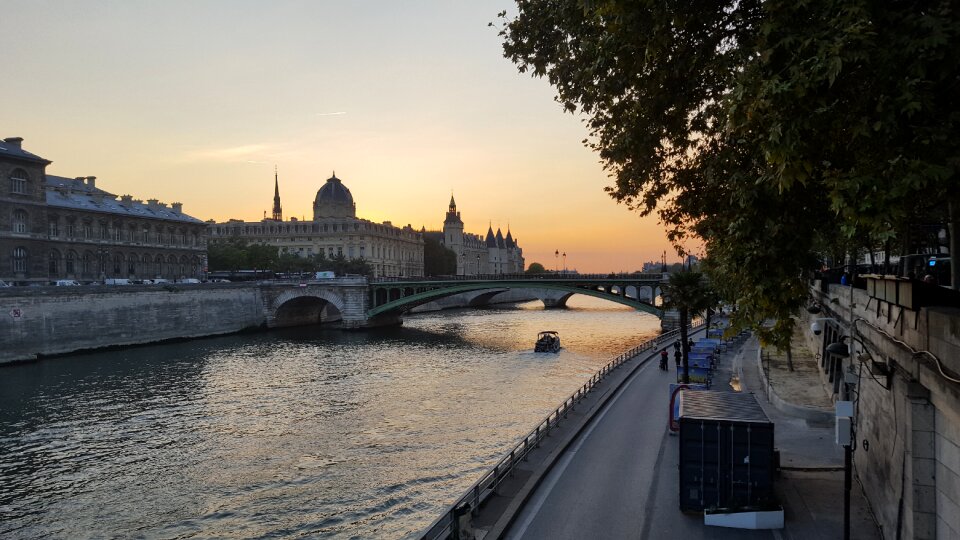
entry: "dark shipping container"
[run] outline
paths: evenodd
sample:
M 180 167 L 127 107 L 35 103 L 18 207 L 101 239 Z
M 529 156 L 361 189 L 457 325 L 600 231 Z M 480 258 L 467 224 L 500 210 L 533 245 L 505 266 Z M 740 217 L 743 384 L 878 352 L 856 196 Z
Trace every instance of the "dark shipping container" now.
M 773 482 L 775 471 L 774 424 L 769 420 L 753 394 L 748 393 L 701 390 L 683 390 L 680 395 L 679 465 L 680 507 L 683 512 L 698 512 L 707 509 L 731 509 L 751 507 L 768 507 L 774 503 Z

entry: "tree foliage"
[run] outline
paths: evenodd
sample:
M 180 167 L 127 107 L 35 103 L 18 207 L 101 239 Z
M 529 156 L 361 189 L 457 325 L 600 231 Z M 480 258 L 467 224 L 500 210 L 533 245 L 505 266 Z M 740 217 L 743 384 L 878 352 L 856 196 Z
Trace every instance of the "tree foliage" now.
M 546 271 L 545 267 L 540 263 L 534 262 L 530 263 L 526 271 L 527 274 L 536 275 L 545 273 Z
M 225 242 L 212 243 L 208 247 L 208 265 L 210 271 L 265 270 L 286 273 L 324 271 L 333 271 L 338 275 L 352 274 L 369 276 L 373 274 L 373 270 L 364 258 L 348 259 L 341 254 L 329 259 L 321 252 L 309 257 L 304 257 L 291 253 L 282 253 L 274 246 L 259 244 L 248 244 L 240 239 L 232 239 Z
M 455 275 L 457 272 L 457 262 L 455 252 L 443 246 L 438 239 L 430 237 L 424 237 L 424 272 L 427 276 L 446 275 Z
M 766 340 L 785 346 L 793 329 L 790 314 L 801 305 L 807 293 L 803 273 L 816 265 L 817 251 L 846 242 L 887 242 L 919 213 L 942 207 L 948 196 L 956 197 L 960 114 L 960 16 L 951 0 L 884 2 L 864 0 L 827 0 L 815 2 L 741 0 L 682 2 L 607 0 L 570 1 L 518 0 L 518 15 L 503 20 L 504 54 L 523 71 L 549 80 L 565 110 L 582 114 L 591 136 L 583 142 L 598 153 L 615 184 L 606 189 L 613 198 L 644 214 L 657 213 L 678 247 L 691 234 L 705 241 L 710 279 L 739 304 L 735 324 L 754 326 Z M 770 317 L 778 322 L 771 329 L 757 323 Z

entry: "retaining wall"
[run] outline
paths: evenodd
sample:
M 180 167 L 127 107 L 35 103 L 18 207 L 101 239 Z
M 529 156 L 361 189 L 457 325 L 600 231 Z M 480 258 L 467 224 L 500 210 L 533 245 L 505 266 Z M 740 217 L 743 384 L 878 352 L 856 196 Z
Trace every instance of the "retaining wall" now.
M 194 285 L 3 288 L 0 292 L 0 363 L 35 359 L 40 355 L 51 355 L 110 346 L 148 343 L 169 339 L 197 337 L 231 333 L 263 325 L 265 321 L 264 305 L 258 288 L 233 284 Z

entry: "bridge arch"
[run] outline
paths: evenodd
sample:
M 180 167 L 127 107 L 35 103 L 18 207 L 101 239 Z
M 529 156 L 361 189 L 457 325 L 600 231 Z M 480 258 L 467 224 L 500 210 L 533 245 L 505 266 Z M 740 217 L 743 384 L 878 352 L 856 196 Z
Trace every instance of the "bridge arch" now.
M 337 321 L 340 319 L 344 310 L 345 302 L 341 296 L 331 291 L 299 289 L 294 289 L 281 294 L 273 300 L 268 321 L 268 327 L 278 327 L 297 326 Z
M 657 307 L 622 294 L 610 292 L 613 288 L 612 283 L 605 286 L 568 284 L 546 281 L 525 280 L 523 281 L 500 281 L 495 284 L 488 282 L 467 282 L 457 281 L 439 284 L 431 288 L 422 287 L 409 296 L 401 296 L 399 286 L 384 284 L 388 301 L 382 304 L 375 303 L 367 312 L 367 318 L 372 319 L 387 316 L 397 316 L 417 306 L 445 297 L 457 294 L 491 289 L 491 296 L 509 289 L 524 289 L 557 291 L 563 293 L 559 298 L 544 298 L 538 294 L 546 307 L 562 306 L 571 295 L 582 294 L 622 304 L 658 316 L 662 315 Z M 372 298 L 377 299 L 384 298 L 380 290 L 375 290 Z M 626 287 L 620 286 L 619 290 L 624 291 Z M 493 294 L 492 289 L 498 290 Z

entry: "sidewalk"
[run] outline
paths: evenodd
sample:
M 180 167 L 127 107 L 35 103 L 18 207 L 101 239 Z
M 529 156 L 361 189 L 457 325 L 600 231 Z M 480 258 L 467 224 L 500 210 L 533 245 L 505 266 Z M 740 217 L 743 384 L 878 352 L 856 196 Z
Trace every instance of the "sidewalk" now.
M 780 409 L 791 410 L 790 404 L 800 409 L 808 406 L 787 403 L 787 407 L 775 407 L 766 397 L 757 360 L 759 344 L 756 338 L 750 338 L 738 351 L 724 355 L 715 375 L 714 390 L 730 389 L 727 383 L 737 377 L 742 391 L 754 393 L 770 420 L 775 423 L 775 439 L 783 472 L 774 485 L 785 511 L 785 527 L 779 534 L 784 539 L 829 539 L 842 537 L 843 525 L 843 504 L 844 464 L 842 448 L 835 444 L 833 422 L 821 419 L 808 419 L 811 415 L 798 416 L 789 414 Z M 880 534 L 858 482 L 854 479 L 851 495 L 850 525 L 851 539 L 879 539 Z M 810 387 L 811 393 L 823 392 L 819 387 Z M 776 392 L 777 378 L 770 382 Z

